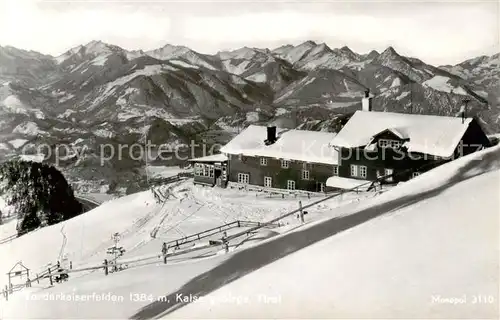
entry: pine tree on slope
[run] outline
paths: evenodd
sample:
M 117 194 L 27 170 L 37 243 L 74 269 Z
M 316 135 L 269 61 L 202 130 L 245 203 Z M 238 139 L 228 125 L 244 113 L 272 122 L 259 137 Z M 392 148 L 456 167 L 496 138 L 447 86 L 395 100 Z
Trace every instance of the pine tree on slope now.
M 82 206 L 74 197 L 73 191 L 62 174 L 54 167 L 35 162 L 15 161 L 9 161 L 0 165 L 0 194 L 7 194 L 7 203 L 14 206 L 18 214 L 18 234 L 23 234 L 42 226 L 51 225 L 73 217 L 82 212 Z

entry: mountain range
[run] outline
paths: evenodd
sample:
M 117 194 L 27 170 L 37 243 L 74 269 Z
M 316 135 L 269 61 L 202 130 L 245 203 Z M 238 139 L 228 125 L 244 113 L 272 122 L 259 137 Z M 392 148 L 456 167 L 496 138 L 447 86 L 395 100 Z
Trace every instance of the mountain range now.
M 417 58 L 401 56 L 392 46 L 382 52 L 372 51 L 366 54 L 359 54 L 346 47 L 332 49 L 325 44 L 307 41 L 299 45 L 287 45 L 274 49 L 244 47 L 233 51 L 223 51 L 213 55 L 203 54 L 182 46 L 167 45 L 152 51 L 131 51 L 99 41 L 92 42 L 76 47 L 56 57 L 9 47 L 0 47 L 0 158 L 19 157 L 21 152 L 36 157 L 40 152 L 36 146 L 50 146 L 52 155 L 48 162 L 54 162 L 58 145 L 72 146 L 68 152 L 59 149 L 59 165 L 78 189 L 101 187 L 114 189 L 139 187 L 144 179 L 144 163 L 148 160 L 153 164 L 182 164 L 181 160 L 138 159 L 130 154 L 101 163 L 100 149 L 104 145 L 132 144 L 151 139 L 154 144 L 174 148 L 195 141 L 209 144 L 223 143 L 248 124 L 276 124 L 280 126 L 335 132 L 352 112 L 359 109 L 365 90 L 369 89 L 373 97 L 374 110 L 458 116 L 467 101 L 466 115 L 476 117 L 489 133 L 500 132 L 500 55 L 476 57 L 456 65 L 432 66 Z

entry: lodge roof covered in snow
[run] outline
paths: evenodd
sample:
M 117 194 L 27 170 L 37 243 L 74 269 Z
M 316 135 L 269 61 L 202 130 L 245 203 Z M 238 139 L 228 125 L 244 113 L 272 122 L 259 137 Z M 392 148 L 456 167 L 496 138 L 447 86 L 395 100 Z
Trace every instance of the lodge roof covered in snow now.
M 429 115 L 409 114 L 385 112 L 376 112 L 356 111 L 347 123 L 337 135 L 331 140 L 330 145 L 335 147 L 356 148 L 370 145 L 376 135 L 385 131 L 389 131 L 400 138 L 407 141 L 402 145 L 410 152 L 421 153 L 443 157 L 448 157 L 452 155 L 473 119 L 467 118 Z
M 276 128 L 277 141 L 270 145 L 266 145 L 264 141 L 267 139 L 267 127 L 264 126 L 250 125 L 219 150 L 223 153 L 232 154 L 239 154 L 247 156 L 257 156 L 300 161 L 315 163 L 332 164 L 338 164 L 338 152 L 333 148 L 329 147 L 329 142 L 335 137 L 335 133 L 327 132 L 299 130 L 290 129 Z
M 228 160 L 227 156 L 223 154 L 212 154 L 214 155 L 210 155 L 202 157 L 190 159 L 187 161 L 192 162 L 224 162 Z

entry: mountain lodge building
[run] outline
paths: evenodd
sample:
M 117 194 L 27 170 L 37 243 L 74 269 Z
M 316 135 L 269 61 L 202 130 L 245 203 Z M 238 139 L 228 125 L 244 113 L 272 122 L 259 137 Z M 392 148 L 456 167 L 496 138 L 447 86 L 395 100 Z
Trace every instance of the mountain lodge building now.
M 219 150 L 222 153 L 190 160 L 195 167 L 194 183 L 215 186 L 226 187 L 228 183 L 313 192 L 324 192 L 341 189 L 353 189 L 363 185 L 368 189 L 376 181 L 382 184 L 391 184 L 407 180 L 444 163 L 490 146 L 490 142 L 478 122 L 473 118 L 378 112 L 372 111 L 371 97 L 367 91 L 362 101 L 362 110 L 356 111 L 339 133 L 312 131 L 250 125 Z

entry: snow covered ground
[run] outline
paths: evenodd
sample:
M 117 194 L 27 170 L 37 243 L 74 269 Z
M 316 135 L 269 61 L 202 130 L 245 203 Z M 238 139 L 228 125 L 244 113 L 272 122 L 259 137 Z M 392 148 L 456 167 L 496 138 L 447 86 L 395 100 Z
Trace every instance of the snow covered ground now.
M 155 202 L 150 192 L 144 192 L 105 202 L 98 208 L 60 224 L 44 228 L 26 235 L 6 244 L 0 244 L 0 273 L 5 274 L 16 262 L 21 261 L 32 270 L 32 274 L 38 273 L 46 269 L 47 264 L 60 260 L 63 254 L 72 261 L 74 269 L 102 264 L 103 258 L 110 258 L 106 253 L 107 248 L 113 246 L 112 233 L 119 232 L 121 236 L 120 245 L 127 250 L 123 258 L 127 260 L 159 254 L 162 242 L 180 238 L 239 219 L 260 222 L 268 220 L 298 207 L 298 199 L 305 203 L 316 199 L 274 196 L 274 197 L 232 189 L 206 188 L 192 185 L 192 180 L 176 184 L 172 189 L 173 197 L 166 201 L 163 206 Z M 34 290 L 37 296 L 77 290 L 79 295 L 88 292 L 107 292 L 128 297 L 128 292 L 146 292 L 153 294 L 166 294 L 163 275 L 167 272 L 164 268 L 185 269 L 174 264 L 187 260 L 200 265 L 185 268 L 197 272 L 172 275 L 175 280 L 169 290 L 175 290 L 179 285 L 197 275 L 210 269 L 228 256 L 216 256 L 218 249 L 200 250 L 193 255 L 172 257 L 168 265 L 157 268 L 158 259 L 147 267 L 133 268 L 123 272 L 127 278 L 135 278 L 143 287 L 133 288 L 134 284 L 126 285 L 113 274 L 109 281 L 109 287 L 103 285 L 102 271 L 78 273 L 66 284 L 47 289 L 48 281 L 43 281 L 39 284 L 34 284 L 30 291 L 26 289 L 13 295 L 3 310 L 5 318 L 11 317 L 8 310 L 16 310 L 16 303 L 27 303 L 26 293 Z M 106 311 L 109 305 L 100 309 L 89 308 L 83 313 L 79 308 L 83 305 L 73 304 L 65 309 L 42 304 L 35 308 L 36 303 L 30 302 L 30 308 L 26 309 L 27 314 L 16 312 L 16 317 L 30 318 L 43 316 L 61 318 L 81 317 L 88 318 L 102 317 L 112 311 Z M 332 209 L 344 203 L 355 201 L 360 197 L 369 196 L 360 194 L 331 201 L 310 211 L 308 217 L 317 219 L 326 213 L 331 215 Z M 296 218 L 292 217 L 288 219 L 289 225 L 273 232 L 269 230 L 254 235 L 242 243 L 244 239 L 231 245 L 241 248 L 251 245 L 276 233 L 285 231 L 298 222 Z M 121 317 L 133 313 L 141 306 L 147 305 L 149 301 L 138 301 L 110 314 L 114 317 Z M 3 289 L 7 279 L 0 276 L 0 285 Z M 211 261 L 200 260 L 203 256 L 214 256 Z M 163 281 L 148 281 L 160 277 Z M 238 230 L 231 230 L 229 235 Z M 150 237 L 153 232 L 156 238 Z M 7 303 L 0 300 L 0 304 Z
M 16 230 L 17 220 L 15 216 L 16 215 L 10 214 L 4 210 L 0 209 L 1 210 L 2 210 L 2 224 L 0 224 L 0 242 L 4 239 L 12 236 L 18 232 Z M 0 207 L 2 200 L 0 198 Z
M 206 296 L 174 313 L 167 313 L 182 305 L 182 302 L 150 306 L 149 315 L 162 310 L 173 318 L 415 318 L 498 318 L 499 253 L 498 248 L 499 232 L 500 148 L 464 158 L 429 172 L 378 197 L 361 202 L 342 218 L 326 220 L 256 247 L 240 252 L 214 269 L 184 285 L 175 293 Z M 284 257 L 271 264 L 270 255 L 280 255 Z M 140 315 L 149 314 L 146 308 Z
M 2 224 L 0 224 L 0 241 L 5 238 L 9 237 L 16 233 L 16 225 L 17 219 L 15 219 L 14 211 L 12 207 L 7 205 L 4 199 L 0 196 L 0 213 L 2 216 Z
M 101 271 L 72 275 L 69 282 L 46 289 L 46 282 L 13 294 L 8 303 L 0 299 L 0 318 L 132 318 L 141 319 L 157 317 L 196 318 L 482 318 L 498 316 L 498 236 L 500 147 L 460 159 L 424 174 L 379 196 L 357 201 L 352 199 L 330 200 L 310 210 L 302 227 L 293 216 L 287 219 L 288 225 L 275 230 L 279 235 L 260 234 L 262 241 L 247 244 L 226 254 L 203 250 L 187 258 L 172 258 L 168 264 L 153 263 L 104 276 Z M 122 232 L 122 243 L 133 257 L 159 252 L 158 243 L 149 247 L 151 230 L 156 229 L 158 239 L 166 239 L 203 230 L 232 219 L 267 220 L 297 207 L 297 198 L 269 198 L 234 190 L 196 187 L 184 182 L 172 189 L 177 199 L 169 199 L 162 210 L 149 193 L 139 193 L 108 202 L 92 211 L 63 223 L 68 239 L 64 250 L 75 263 L 91 263 L 104 258 L 106 248 L 111 245 L 110 235 L 114 232 Z M 0 245 L 0 273 L 19 260 L 33 268 L 57 258 L 62 240 L 60 224 L 24 236 L 7 245 Z M 60 301 L 64 294 L 65 300 L 86 297 L 86 301 Z M 304 205 L 316 199 L 302 199 Z

